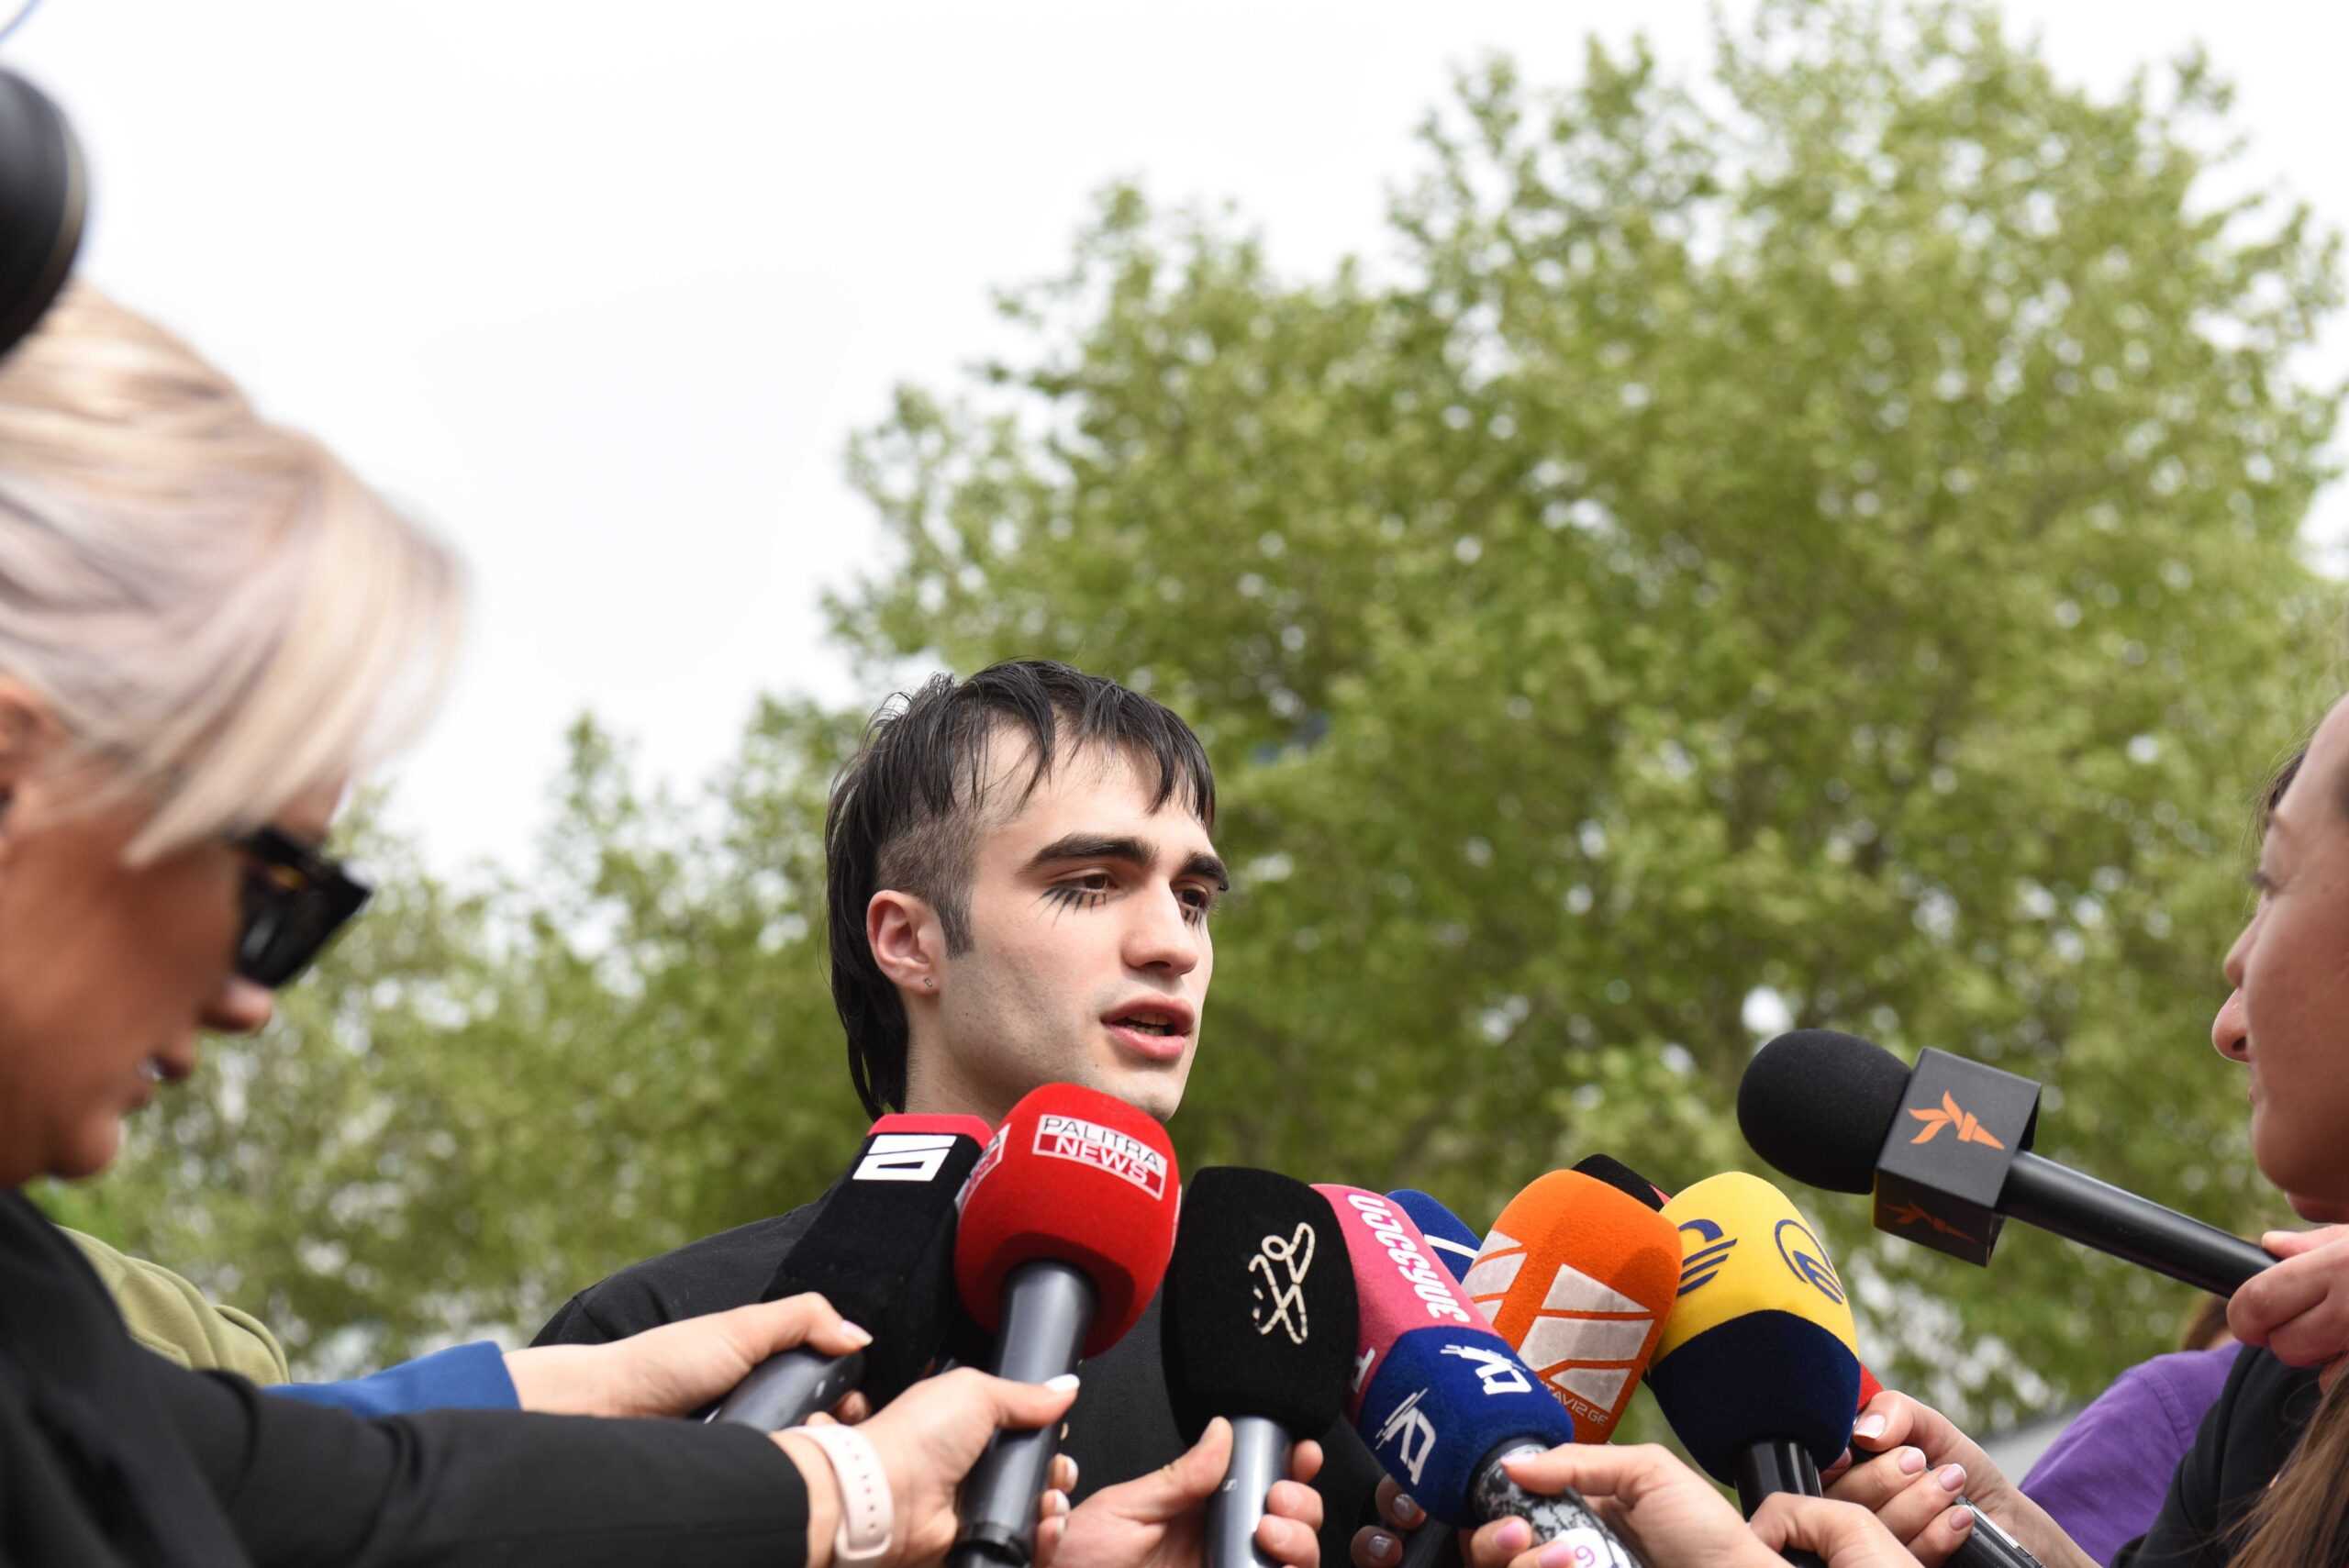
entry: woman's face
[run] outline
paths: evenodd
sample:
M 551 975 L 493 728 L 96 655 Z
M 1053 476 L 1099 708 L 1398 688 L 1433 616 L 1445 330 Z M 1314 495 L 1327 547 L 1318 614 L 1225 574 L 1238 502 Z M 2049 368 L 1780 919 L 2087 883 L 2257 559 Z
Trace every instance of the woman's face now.
M 143 810 L 129 805 L 102 812 L 77 811 L 38 774 L 17 785 L 0 817 L 0 1185 L 14 1187 L 40 1173 L 80 1178 L 104 1169 L 119 1149 L 123 1118 L 150 1100 L 159 1082 L 184 1079 L 196 1068 L 198 1030 L 250 1031 L 269 1018 L 269 994 L 231 973 L 249 857 L 221 839 L 210 840 L 135 869 L 123 864 L 123 851 L 142 825 Z M 322 790 L 288 806 L 272 825 L 305 842 L 323 836 L 340 792 Z
M 2257 906 L 2226 958 L 2225 974 L 2235 989 L 2213 1023 L 2213 1041 L 2221 1053 L 2248 1066 L 2253 1149 L 2261 1172 L 2309 1218 L 2338 1218 L 2349 1214 L 2349 698 L 2331 710 L 2310 744 L 2306 761 L 2269 819 L 2259 862 Z

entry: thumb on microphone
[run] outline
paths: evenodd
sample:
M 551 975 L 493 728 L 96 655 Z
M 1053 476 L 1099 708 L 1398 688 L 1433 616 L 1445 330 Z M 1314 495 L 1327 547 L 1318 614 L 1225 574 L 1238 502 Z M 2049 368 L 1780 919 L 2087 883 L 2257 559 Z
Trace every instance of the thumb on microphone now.
M 1206 1503 L 1221 1484 L 1230 1466 L 1233 1432 L 1228 1418 L 1213 1418 L 1191 1450 L 1149 1474 L 1099 1490 L 1067 1517 L 1055 1535 L 1051 1568 L 1181 1568 L 1199 1562 Z M 1307 1485 L 1320 1469 L 1323 1456 L 1319 1444 L 1309 1440 L 1295 1445 L 1288 1479 L 1275 1484 L 1268 1496 L 1266 1515 L 1257 1525 L 1255 1546 L 1283 1568 L 1315 1568 L 1322 1511 L 1320 1496 Z
M 859 1429 L 875 1449 L 890 1485 L 900 1542 L 907 1544 L 904 1561 L 930 1561 L 953 1546 L 959 1523 L 955 1508 L 956 1491 L 999 1429 L 1032 1429 L 1061 1420 L 1074 1401 L 1079 1381 L 1075 1374 L 1064 1374 L 1038 1385 L 996 1377 L 971 1368 L 961 1368 L 914 1384 Z
M 1854 1504 L 1780 1492 L 1767 1497 L 1749 1523 L 1753 1532 L 1776 1561 L 1786 1551 L 1803 1549 L 1824 1560 L 1829 1568 L 1914 1568 L 1918 1562 L 1944 1560 L 1911 1554 L 1867 1509 Z M 1944 1554 L 1965 1537 L 1962 1529 L 1940 1544 Z M 1965 1518 L 1970 1525 L 1971 1516 L 1960 1507 L 1950 1512 Z M 1949 1528 L 1936 1523 L 1936 1531 Z

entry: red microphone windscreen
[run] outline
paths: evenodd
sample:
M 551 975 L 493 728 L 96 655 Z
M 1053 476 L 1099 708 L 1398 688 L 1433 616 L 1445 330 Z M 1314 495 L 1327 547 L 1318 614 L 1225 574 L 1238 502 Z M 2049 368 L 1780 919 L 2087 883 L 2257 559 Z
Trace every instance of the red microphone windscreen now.
M 1130 1330 L 1159 1287 L 1173 1249 L 1180 1195 L 1175 1156 L 1163 1127 L 1153 1118 L 1104 1093 L 1062 1083 L 1041 1086 L 1019 1101 L 998 1129 L 964 1190 L 955 1255 L 956 1282 L 967 1313 L 990 1335 L 1000 1329 L 1005 1283 L 1014 1268 L 1035 1260 L 1054 1260 L 1076 1268 L 1091 1280 L 1098 1303 L 1082 1354 L 1097 1357 Z
M 1859 1370 L 1859 1389 L 1857 1407 L 1864 1410 L 1884 1388 L 1870 1369 L 1862 1363 Z
M 1573 1415 L 1578 1441 L 1604 1442 L 1621 1418 L 1655 1349 L 1679 1282 L 1682 1253 L 1677 1231 L 1661 1213 L 1607 1182 L 1573 1171 L 1558 1171 L 1540 1178 L 1520 1192 L 1499 1215 L 1463 1284 L 1470 1296 Z

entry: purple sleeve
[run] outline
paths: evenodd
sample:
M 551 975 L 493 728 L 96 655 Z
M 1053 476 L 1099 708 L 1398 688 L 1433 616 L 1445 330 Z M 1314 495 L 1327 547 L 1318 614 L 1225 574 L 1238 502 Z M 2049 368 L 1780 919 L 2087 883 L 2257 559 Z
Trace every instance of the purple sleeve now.
M 2021 1490 L 2039 1505 L 2098 1562 L 2109 1564 L 2121 1547 L 2145 1531 L 2159 1513 L 2178 1462 L 2191 1447 L 2201 1418 L 2219 1396 L 2240 1346 L 2229 1345 L 2214 1350 L 2162 1355 L 2129 1370 L 2082 1412 L 2043 1454 L 2021 1484 Z

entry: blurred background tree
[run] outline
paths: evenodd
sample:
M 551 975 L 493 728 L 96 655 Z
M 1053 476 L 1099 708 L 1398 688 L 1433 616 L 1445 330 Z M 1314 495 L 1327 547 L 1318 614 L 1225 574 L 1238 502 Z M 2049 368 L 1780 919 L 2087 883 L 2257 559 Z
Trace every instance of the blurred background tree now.
M 2242 898 L 2244 831 L 2261 781 L 2333 692 L 2336 592 L 2297 545 L 2340 396 L 2296 374 L 2295 357 L 2338 300 L 2334 243 L 2298 207 L 2215 193 L 2230 149 L 2225 88 L 2191 59 L 2104 99 L 2065 86 L 1978 6 L 1773 2 L 1722 35 L 1709 80 L 1673 83 L 1642 52 L 1591 48 L 1581 81 L 1544 90 L 1493 61 L 1424 125 L 1422 161 L 1393 200 L 1393 255 L 1283 278 L 1239 220 L 1107 191 L 1063 275 L 1004 297 L 1023 346 L 951 390 L 907 389 L 850 453 L 895 552 L 830 606 L 878 695 L 909 669 L 1052 655 L 1152 691 L 1197 725 L 1221 768 L 1220 841 L 1243 886 L 1218 922 L 1219 978 L 1177 1140 L 1185 1159 L 1433 1190 L 1476 1224 L 1539 1171 L 1606 1149 L 1671 1185 L 1752 1161 L 1731 1115 L 1742 1064 L 1779 1028 L 1820 1024 L 1971 1054 L 2050 1082 L 2040 1149 L 2220 1222 L 2254 1229 L 2282 1213 L 2249 1161 L 2235 1077 L 2202 1044 Z M 772 704 L 700 798 L 647 796 L 612 740 L 583 721 L 542 868 L 460 897 L 394 851 L 384 899 L 261 1041 L 212 1048 L 218 1068 L 146 1126 L 122 1179 L 65 1198 L 79 1217 L 264 1314 L 310 1361 L 379 1360 L 475 1324 L 532 1327 L 568 1292 L 635 1257 L 806 1199 L 839 1168 L 858 1129 L 820 959 L 820 798 L 863 717 Z M 2020 1230 L 1986 1273 L 1872 1235 L 1858 1200 L 1797 1194 L 1828 1225 L 1880 1372 L 1982 1425 L 2091 1390 L 2168 1341 L 2177 1290 Z

